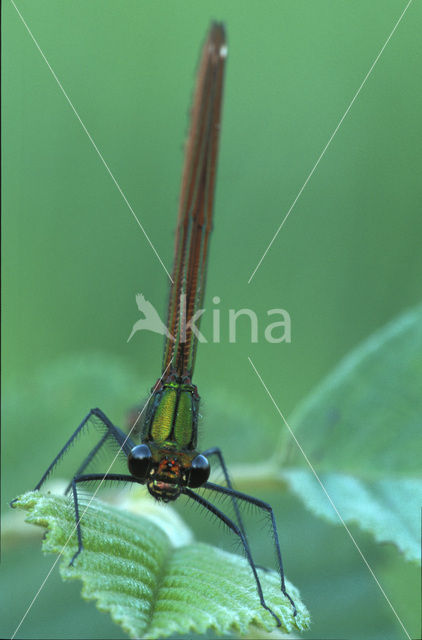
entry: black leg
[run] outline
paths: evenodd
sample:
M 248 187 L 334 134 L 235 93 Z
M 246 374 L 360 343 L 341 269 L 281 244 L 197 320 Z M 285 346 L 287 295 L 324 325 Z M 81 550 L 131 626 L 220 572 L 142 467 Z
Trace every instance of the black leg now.
M 233 489 L 233 488 L 227 466 L 224 459 L 223 455 L 219 447 L 214 447 L 206 450 L 201 454 L 209 459 L 212 456 L 216 456 L 219 462 L 221 468 L 223 472 L 226 484 L 228 488 Z M 235 496 L 232 496 L 232 501 L 233 507 L 235 512 L 238 525 L 244 535 L 245 539 L 247 539 L 246 530 L 241 515 L 239 506 Z M 255 566 L 265 572 L 269 572 L 269 569 L 261 565 L 256 564 Z
M 36 486 L 34 490 L 39 490 L 55 467 L 78 436 L 88 424 L 91 418 L 97 418 L 97 423 L 93 420 L 91 424 L 105 432 L 103 438 L 105 442 L 108 438 L 113 439 L 127 456 L 134 444 L 129 437 L 124 434 L 121 430 L 114 426 L 104 413 L 100 409 L 96 408 L 91 410 L 78 427 L 54 459 Z M 86 459 L 83 464 L 86 462 L 84 469 L 100 449 L 95 447 Z
M 140 483 L 133 476 L 121 474 L 105 474 L 98 473 L 94 474 L 87 474 L 74 477 L 70 484 L 73 496 L 75 517 L 77 538 L 78 542 L 78 548 L 76 552 L 73 556 L 69 564 L 69 566 L 73 565 L 75 560 L 83 549 L 82 535 L 81 520 L 84 514 L 84 511 L 80 517 L 77 489 L 77 483 L 87 483 L 97 481 L 110 481 Z
M 226 484 L 228 488 L 233 490 L 233 488 L 227 467 L 222 453 L 219 447 L 214 447 L 208 449 L 201 454 L 208 458 L 213 456 L 217 457 L 221 468 L 223 472 Z M 245 528 L 243 523 L 238 504 L 236 497 L 233 494 L 232 498 L 232 502 L 238 525 L 244 536 L 246 540 L 247 538 Z
M 76 479 L 73 479 L 70 485 L 72 489 L 73 498 L 74 504 L 74 509 L 76 524 L 76 529 L 78 544 L 78 549 L 70 561 L 69 566 L 72 566 L 76 558 L 82 550 L 83 546 L 82 541 L 82 534 L 80 522 L 79 509 L 78 497 L 76 485 Z
M 85 470 L 94 459 L 98 452 L 100 451 L 107 441 L 109 437 L 109 432 L 106 432 L 97 444 L 93 448 L 86 457 L 83 461 L 78 469 L 75 474 L 75 477 L 82 475 Z M 64 493 L 67 494 L 73 485 L 73 479 L 68 485 Z
M 276 551 L 281 581 L 281 591 L 288 599 L 292 605 L 295 616 L 297 612 L 296 606 L 293 600 L 286 590 L 283 566 L 280 547 L 274 514 L 271 506 L 263 501 L 237 491 L 232 488 L 222 486 L 207 482 L 201 487 L 218 493 L 227 495 L 254 505 L 265 512 L 270 520 L 273 534 L 274 543 Z
M 281 622 L 278 617 L 266 603 L 264 597 L 259 577 L 250 550 L 248 543 L 240 528 L 219 509 L 210 502 L 201 496 L 195 493 L 189 488 L 185 487 L 182 491 L 186 495 L 198 503 L 212 513 L 218 518 L 240 538 L 248 561 L 254 576 L 260 601 L 263 608 L 270 612 L 276 621 L 277 626 L 281 627 Z

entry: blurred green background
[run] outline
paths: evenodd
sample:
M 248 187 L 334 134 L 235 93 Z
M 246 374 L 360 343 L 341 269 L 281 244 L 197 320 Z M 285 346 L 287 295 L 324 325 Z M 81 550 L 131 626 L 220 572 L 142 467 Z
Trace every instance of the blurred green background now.
M 226 22 L 229 46 L 215 214 L 206 301 L 211 310 L 213 295 L 221 297 L 222 343 L 200 345 L 195 380 L 207 405 L 223 391 L 275 435 L 283 427 L 246 358 L 250 354 L 286 415 L 352 347 L 390 319 L 421 300 L 421 91 L 420 2 L 412 4 L 250 285 L 248 279 L 406 4 L 397 0 L 325 1 L 124 1 L 18 1 L 18 7 L 163 260 L 170 271 L 184 143 L 199 49 L 211 18 Z M 73 427 L 59 416 L 48 428 L 35 418 L 24 400 L 44 369 L 63 359 L 100 354 L 143 378 L 134 405 L 160 373 L 162 337 L 140 332 L 129 343 L 125 342 L 138 315 L 134 295 L 141 291 L 163 315 L 169 281 L 10 2 L 3 5 L 3 272 L 3 368 L 12 387 L 22 390 L 19 426 L 3 423 L 2 474 L 2 513 L 12 497 L 34 485 Z M 306 637 L 392 639 L 405 636 L 344 531 L 317 520 L 290 496 L 263 496 L 275 502 L 289 577 L 299 588 L 315 622 Z M 20 630 L 21 637 L 123 637 L 118 628 L 79 597 L 79 584 L 63 585 L 55 573 Z M 7 610 L 2 617 L 1 635 L 10 636 L 52 563 L 41 557 L 39 545 L 3 550 L 1 576 Z M 404 622 L 417 637 L 418 573 L 389 546 L 380 546 L 359 531 L 358 539 Z M 77 397 L 60 398 L 75 428 L 90 407 L 98 405 L 118 423 L 124 412 L 100 385 L 87 385 Z M 246 446 L 240 420 L 224 443 L 227 425 L 213 425 L 204 420 L 205 442 L 220 444 L 235 461 L 253 461 L 253 448 Z M 266 309 L 285 308 L 292 318 L 292 344 L 265 343 Z M 247 321 L 239 322 L 237 343 L 228 344 L 227 309 L 253 308 L 259 318 L 259 343 L 251 344 Z M 213 540 L 213 527 L 196 522 L 194 514 L 186 514 L 201 538 Z M 211 314 L 205 314 L 201 330 L 211 337 Z

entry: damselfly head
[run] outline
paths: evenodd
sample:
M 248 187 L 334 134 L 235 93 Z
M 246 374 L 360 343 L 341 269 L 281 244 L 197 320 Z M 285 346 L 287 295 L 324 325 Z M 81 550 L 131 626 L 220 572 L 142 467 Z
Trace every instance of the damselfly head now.
M 149 492 L 155 499 L 167 502 L 177 499 L 184 487 L 197 488 L 201 486 L 208 480 L 210 473 L 210 466 L 206 457 L 195 452 L 176 452 L 173 447 L 159 448 L 151 442 L 151 448 L 146 444 L 137 445 L 131 451 L 128 457 L 128 467 L 131 474 L 142 483 L 147 485 Z
M 180 495 L 182 486 L 186 484 L 186 473 L 179 457 L 171 453 L 163 455 L 160 461 L 150 471 L 147 481 L 147 486 L 150 494 L 158 500 L 162 500 L 165 502 L 173 501 Z

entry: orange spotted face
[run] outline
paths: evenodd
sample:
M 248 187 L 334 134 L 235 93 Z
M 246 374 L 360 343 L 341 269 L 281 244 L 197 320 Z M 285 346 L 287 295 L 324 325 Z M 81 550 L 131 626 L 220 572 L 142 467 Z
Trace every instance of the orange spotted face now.
M 162 457 L 157 466 L 152 468 L 147 479 L 147 486 L 150 493 L 155 498 L 166 502 L 175 500 L 180 494 L 182 486 L 187 484 L 187 476 L 186 471 L 181 462 L 176 455 L 168 454 Z
M 158 447 L 151 442 L 148 447 L 145 443 L 134 447 L 128 457 L 128 466 L 131 473 L 137 480 L 146 485 L 150 493 L 155 499 L 167 502 L 175 500 L 183 490 L 183 487 L 198 488 L 208 481 L 210 473 L 210 466 L 206 457 L 194 451 L 186 452 L 176 452 L 173 447 Z

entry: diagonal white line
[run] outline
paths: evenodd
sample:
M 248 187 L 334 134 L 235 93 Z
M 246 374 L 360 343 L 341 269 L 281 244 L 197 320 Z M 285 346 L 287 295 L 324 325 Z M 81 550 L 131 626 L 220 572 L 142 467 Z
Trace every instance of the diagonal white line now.
M 153 389 L 133 424 L 126 437 L 109 466 L 103 477 L 71 532 L 64 545 L 33 598 L 10 639 L 13 640 L 38 597 L 55 567 L 63 554 L 71 539 L 78 527 L 81 521 L 104 482 L 105 478 L 113 465 L 130 436 L 148 404 L 148 403 L 154 392 L 158 383 L 156 383 L 153 388 Z M 160 382 L 164 377 L 170 365 L 170 362 L 159 379 Z
M 16 5 L 14 0 L 10 0 L 24 26 L 44 60 L 65 98 L 75 115 L 95 150 L 100 159 L 115 185 L 124 201 L 143 233 L 146 239 L 156 256 L 171 282 L 173 283 L 173 279 L 164 264 L 151 240 L 121 188 L 91 135 L 87 129 L 80 116 L 51 66 L 37 41 L 23 17 Z
M 393 35 L 406 12 L 413 0 L 409 0 L 407 4 L 393 28 L 387 39 L 379 52 L 351 101 L 345 112 L 341 118 L 306 179 L 278 228 L 252 273 L 247 283 L 250 284 L 262 262 L 273 244 L 279 233 L 308 183 L 336 134 L 350 110 L 378 61 L 387 45 Z
M 281 411 L 272 395 L 265 383 L 262 377 L 256 368 L 250 357 L 248 356 L 249 362 L 277 411 L 290 433 L 296 444 L 326 496 L 339 519 L 368 569 L 385 599 L 402 628 L 408 639 L 411 640 L 410 636 L 399 616 L 385 592 L 368 562 L 347 525 L 346 524 L 310 461 L 302 447 L 298 441 L 290 426 Z

